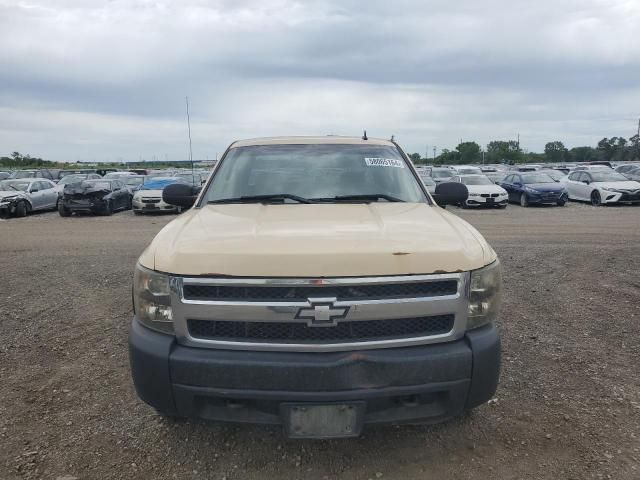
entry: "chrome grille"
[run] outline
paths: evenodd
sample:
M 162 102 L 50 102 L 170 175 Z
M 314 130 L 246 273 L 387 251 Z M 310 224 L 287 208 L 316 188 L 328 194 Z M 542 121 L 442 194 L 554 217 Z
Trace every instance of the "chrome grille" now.
M 468 303 L 467 294 L 469 274 L 463 273 L 347 278 L 243 278 L 171 277 L 171 299 L 176 337 L 179 343 L 193 347 L 252 350 L 301 351 L 341 351 L 416 345 L 455 340 L 462 337 L 466 328 Z
M 278 301 L 305 301 L 311 297 L 335 297 L 338 301 L 354 299 L 365 300 L 397 298 L 432 297 L 456 294 L 458 286 L 457 280 L 444 280 L 442 281 L 415 283 L 383 284 L 339 286 L 330 285 L 321 287 L 307 286 L 285 286 L 281 287 L 259 286 L 188 285 L 183 286 L 184 298 L 190 300 L 224 300 L 265 301 L 269 300 Z
M 189 333 L 195 338 L 232 341 L 249 341 L 253 342 L 274 341 L 281 343 L 294 342 L 306 342 L 310 343 L 326 341 L 334 341 L 365 342 L 374 340 L 406 338 L 408 336 L 422 336 L 442 334 L 449 332 L 453 328 L 454 320 L 454 314 L 428 317 L 338 323 L 335 327 L 321 328 L 310 327 L 304 324 L 288 322 L 245 322 L 192 320 L 188 321 Z

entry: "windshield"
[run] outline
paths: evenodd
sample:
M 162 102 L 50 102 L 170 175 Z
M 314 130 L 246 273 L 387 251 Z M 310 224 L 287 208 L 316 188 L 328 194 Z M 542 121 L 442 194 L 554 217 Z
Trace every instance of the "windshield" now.
M 611 182 L 624 181 L 628 181 L 628 178 L 621 174 L 613 171 L 591 171 L 590 174 L 594 182 Z
M 443 170 L 433 170 L 431 176 L 434 178 L 449 178 L 452 176 L 452 172 Z
M 521 175 L 523 184 L 549 183 L 555 183 L 555 181 L 548 175 L 544 173 L 533 173 L 531 174 L 525 174 Z
M 174 183 L 187 183 L 184 179 L 177 177 L 154 177 L 151 179 L 146 179 L 143 184 L 141 188 L 143 190 L 163 190 L 167 186 Z
M 484 176 L 471 176 L 467 177 L 460 177 L 461 179 L 461 183 L 462 183 L 466 185 L 494 185 L 494 183 L 488 178 Z
M 83 187 L 87 188 L 102 189 L 111 190 L 111 182 L 102 180 L 89 180 L 87 181 L 83 181 L 82 184 Z
M 562 172 L 554 170 L 545 170 L 544 173 L 546 175 L 557 181 L 564 177 L 565 176 Z
M 369 195 L 384 195 L 408 202 L 425 202 L 425 197 L 416 179 L 395 147 L 379 145 L 317 144 L 299 145 L 274 145 L 241 147 L 230 150 L 216 174 L 203 198 L 205 202 L 248 196 L 285 194 L 310 199 L 329 199 L 340 196 Z
M 458 173 L 462 175 L 467 174 L 480 174 L 482 173 L 480 169 L 479 168 L 475 168 L 472 167 L 468 168 L 458 168 Z
M 144 178 L 142 177 L 132 177 L 134 178 L 130 178 L 126 179 L 126 184 L 129 185 L 140 185 L 144 182 Z
M 74 174 L 72 175 L 67 175 L 63 177 L 63 178 L 59 180 L 58 184 L 61 185 L 80 182 L 88 177 L 88 175 L 84 175 Z
M 27 191 L 30 182 L 26 181 L 16 181 L 6 180 L 0 182 L 0 191 Z

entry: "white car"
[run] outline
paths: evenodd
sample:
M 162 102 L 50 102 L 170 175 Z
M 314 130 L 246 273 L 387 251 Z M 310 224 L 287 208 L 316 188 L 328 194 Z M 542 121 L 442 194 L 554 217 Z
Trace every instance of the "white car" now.
M 625 176 L 610 169 L 606 170 L 580 170 L 572 172 L 563 182 L 568 192 L 570 200 L 589 201 L 595 206 L 612 203 L 640 203 L 640 182 L 627 179 Z
M 469 193 L 468 198 L 462 208 L 481 206 L 496 206 L 500 208 L 506 208 L 508 203 L 508 194 L 506 190 L 492 182 L 486 175 L 473 174 L 471 175 L 457 175 L 452 178 L 452 181 L 462 183 L 466 185 Z
M 142 213 L 157 212 L 167 212 L 180 213 L 181 209 L 177 206 L 168 204 L 162 200 L 162 195 L 163 191 L 166 186 L 175 183 L 186 183 L 182 178 L 175 177 L 156 177 L 144 183 L 140 190 L 135 191 L 132 201 L 132 206 L 134 214 L 138 215 Z

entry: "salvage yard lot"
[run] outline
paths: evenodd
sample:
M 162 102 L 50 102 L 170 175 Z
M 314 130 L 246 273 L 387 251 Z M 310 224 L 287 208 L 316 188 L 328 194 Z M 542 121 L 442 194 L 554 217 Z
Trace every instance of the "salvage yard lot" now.
M 503 371 L 496 399 L 465 417 L 432 427 L 386 427 L 365 430 L 363 438 L 328 442 L 286 441 L 278 429 L 166 421 L 135 397 L 128 370 L 127 335 L 131 314 L 131 275 L 136 259 L 148 242 L 173 216 L 134 216 L 130 211 L 109 217 L 61 218 L 54 212 L 0 222 L 2 290 L 0 301 L 0 479 L 65 477 L 84 479 L 138 478 L 147 479 L 384 478 L 423 479 L 640 478 L 640 207 L 595 207 L 573 204 L 563 208 L 522 208 L 512 205 L 505 211 L 452 210 L 474 224 L 498 252 L 504 268 L 505 298 L 500 322 L 503 342 Z

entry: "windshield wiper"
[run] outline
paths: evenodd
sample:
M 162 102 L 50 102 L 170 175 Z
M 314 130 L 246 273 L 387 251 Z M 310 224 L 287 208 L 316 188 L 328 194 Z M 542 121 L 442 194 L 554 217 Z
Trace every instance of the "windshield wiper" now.
M 314 198 L 311 200 L 318 202 L 329 202 L 333 201 L 337 202 L 344 201 L 362 201 L 367 203 L 370 202 L 378 201 L 381 199 L 385 200 L 389 202 L 404 202 L 404 200 L 389 195 L 383 194 L 361 194 L 357 195 L 342 195 L 333 197 L 319 198 Z
M 206 202 L 209 204 L 243 203 L 268 203 L 274 201 L 281 201 L 284 203 L 284 199 L 292 200 L 299 203 L 309 204 L 314 203 L 312 200 L 292 194 L 270 194 L 266 195 L 262 195 L 244 196 L 232 198 L 228 198 L 213 200 Z

